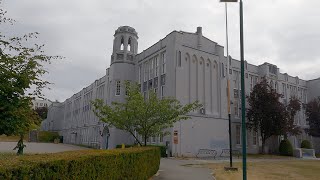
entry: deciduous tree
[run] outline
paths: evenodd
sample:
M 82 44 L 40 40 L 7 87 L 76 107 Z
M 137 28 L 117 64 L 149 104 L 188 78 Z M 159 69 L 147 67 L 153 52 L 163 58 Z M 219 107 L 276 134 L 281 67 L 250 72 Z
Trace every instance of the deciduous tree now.
M 109 125 L 128 132 L 134 137 L 137 142 L 141 145 L 143 144 L 140 140 L 135 133 L 136 132 L 143 137 L 144 141 L 144 145 L 147 145 L 147 139 L 150 137 L 162 135 L 169 133 L 163 131 L 170 127 L 172 127 L 174 123 L 181 120 L 185 120 L 190 118 L 187 114 L 191 111 L 201 107 L 201 105 L 197 102 L 185 105 L 181 105 L 179 101 L 173 98 L 167 98 L 159 99 L 156 94 L 150 91 L 149 99 L 144 99 L 137 84 L 132 84 L 130 85 L 127 81 L 126 85 L 127 89 L 127 95 L 124 103 L 116 102 L 112 102 L 112 105 L 105 105 L 102 100 L 98 99 L 93 102 L 94 109 L 94 113 L 98 116 L 101 121 L 105 122 Z
M 309 129 L 307 129 L 308 134 L 309 134 L 316 137 L 320 137 L 320 97 L 316 98 L 315 98 L 306 105 L 306 113 L 307 119 L 306 119 L 309 123 Z
M 248 98 L 249 106 L 247 113 L 247 119 L 248 117 L 247 125 L 248 129 L 252 129 L 256 132 L 260 132 L 262 141 L 262 153 L 264 153 L 264 149 L 266 140 L 272 136 L 288 134 L 286 133 L 290 132 L 295 127 L 289 116 L 289 112 L 284 104 L 282 104 L 279 100 L 282 95 L 277 93 L 274 89 L 273 90 L 264 77 L 262 81 L 254 86 L 253 90 Z M 289 110 L 297 108 L 290 105 L 288 108 Z M 292 100 L 292 105 L 296 105 L 295 104 Z M 294 115 L 293 110 L 291 115 Z
M 57 56 L 48 56 L 44 54 L 43 45 L 39 45 L 35 44 L 31 45 L 28 43 L 30 39 L 37 38 L 38 33 L 31 33 L 24 35 L 21 37 L 7 37 L 0 31 L 0 134 L 11 135 L 20 135 L 20 140 L 17 146 L 19 154 L 23 153 L 23 135 L 28 131 L 30 126 L 33 122 L 38 121 L 38 117 L 34 110 L 31 109 L 31 97 L 42 97 L 41 90 L 50 83 L 40 78 L 41 76 L 47 72 L 43 66 L 45 63 L 49 63 L 53 59 L 61 58 Z M 6 12 L 0 6 L 0 25 L 6 23 L 13 24 L 14 22 L 12 19 L 5 17 Z M 35 90 L 28 94 L 25 92 L 32 87 Z

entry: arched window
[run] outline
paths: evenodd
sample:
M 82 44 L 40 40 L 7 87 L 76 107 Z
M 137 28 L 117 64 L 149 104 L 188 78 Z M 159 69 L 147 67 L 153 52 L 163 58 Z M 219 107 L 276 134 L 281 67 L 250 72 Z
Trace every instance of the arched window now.
M 128 41 L 127 51 L 131 51 L 132 50 L 131 39 L 130 37 Z
M 124 38 L 122 36 L 121 41 L 120 50 L 124 50 Z

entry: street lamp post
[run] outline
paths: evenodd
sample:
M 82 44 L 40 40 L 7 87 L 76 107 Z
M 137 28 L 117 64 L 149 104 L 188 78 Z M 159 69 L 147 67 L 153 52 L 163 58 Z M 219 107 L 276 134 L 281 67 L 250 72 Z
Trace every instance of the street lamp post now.
M 243 160 L 242 158 L 243 164 L 243 168 L 242 166 L 243 172 L 243 180 L 246 180 L 247 178 L 247 171 L 246 165 L 247 167 L 246 158 L 246 127 L 245 102 L 245 88 L 244 69 L 244 49 L 243 30 L 243 2 L 244 1 L 240 0 L 239 4 L 240 12 L 240 50 L 241 70 L 241 101 L 242 107 L 241 105 L 242 115 L 242 150 Z M 220 0 L 220 2 L 226 2 L 224 3 L 231 2 L 238 2 L 238 0 Z M 229 131 L 231 130 L 230 128 Z

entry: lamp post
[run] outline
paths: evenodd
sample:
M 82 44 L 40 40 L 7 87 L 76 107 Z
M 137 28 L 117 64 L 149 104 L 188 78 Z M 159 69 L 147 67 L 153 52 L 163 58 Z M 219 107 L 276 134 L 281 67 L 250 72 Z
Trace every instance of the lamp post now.
M 243 164 L 243 168 L 242 166 L 243 172 L 243 180 L 246 180 L 247 178 L 247 171 L 246 165 L 247 167 L 246 158 L 246 133 L 245 106 L 245 88 L 244 69 L 244 51 L 243 32 L 243 2 L 244 1 L 240 0 L 239 4 L 240 16 L 240 50 L 241 70 L 241 101 L 242 107 L 241 105 L 242 115 L 242 150 L 243 160 L 242 158 Z M 238 2 L 238 0 L 220 0 L 220 2 L 226 2 L 224 3 L 231 2 Z M 230 132 L 231 129 L 229 129 Z M 230 128 L 230 124 L 229 127 Z

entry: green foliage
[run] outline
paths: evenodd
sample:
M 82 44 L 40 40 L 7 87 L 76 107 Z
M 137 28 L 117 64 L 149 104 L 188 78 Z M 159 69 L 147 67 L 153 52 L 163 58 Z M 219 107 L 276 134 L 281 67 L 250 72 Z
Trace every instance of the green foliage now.
M 283 140 L 282 140 L 279 147 L 279 151 L 280 155 L 287 156 L 292 156 L 293 154 L 293 148 L 289 140 L 287 139 Z
M 306 115 L 307 119 L 306 119 L 309 123 L 309 129 L 307 129 L 308 134 L 316 137 L 320 137 L 320 97 L 318 97 L 309 102 L 306 106 Z
M 310 149 L 312 149 L 312 145 L 311 145 L 310 141 L 306 140 L 303 140 L 301 143 L 301 148 Z
M 54 139 L 60 139 L 60 137 L 58 133 L 56 132 L 43 131 L 39 131 L 38 134 L 38 141 L 41 142 L 54 142 Z
M 35 109 L 36 113 L 38 114 L 41 119 L 40 123 L 39 123 L 40 125 L 41 121 L 47 118 L 48 108 L 49 107 L 39 107 Z
M 149 147 L 158 147 L 160 149 L 161 157 L 167 157 L 166 150 L 166 146 L 162 145 L 146 145 Z M 137 145 L 127 145 L 126 143 L 125 148 L 137 147 Z M 116 148 L 122 148 L 122 145 L 116 145 Z
M 92 102 L 93 106 L 94 106 L 93 110 L 96 115 L 101 121 L 105 122 L 109 125 L 128 132 L 133 136 L 140 145 L 144 144 L 140 142 L 139 138 L 136 137 L 135 132 L 142 136 L 145 141 L 144 143 L 146 146 L 146 142 L 149 137 L 163 135 L 170 132 L 162 132 L 166 129 L 172 127 L 174 123 L 181 120 L 185 120 L 190 118 L 187 114 L 192 111 L 202 106 L 197 102 L 185 105 L 181 105 L 181 104 L 178 100 L 171 98 L 167 98 L 159 99 L 156 94 L 152 91 L 149 92 L 149 99 L 145 100 L 139 88 L 138 84 L 131 84 L 127 81 L 125 84 L 127 92 L 126 100 L 125 103 L 113 102 L 111 106 L 105 105 L 103 101 L 99 99 Z
M 59 179 L 63 180 L 76 179 L 98 179 L 104 180 L 137 179 L 146 180 L 153 176 L 158 171 L 160 163 L 160 153 L 158 148 L 145 147 L 147 148 L 140 148 L 109 150 L 91 150 L 67 152 L 51 154 L 30 155 L 18 156 L 0 160 L 0 179 Z
M 46 56 L 43 50 L 43 45 L 34 44 L 28 42 L 37 37 L 38 33 L 31 33 L 18 37 L 8 37 L 1 32 L 0 33 L 0 112 L 0 134 L 11 135 L 24 135 L 29 129 L 31 124 L 39 121 L 39 116 L 31 108 L 31 99 L 35 96 L 42 97 L 41 90 L 50 83 L 41 79 L 41 76 L 47 73 L 47 70 L 43 67 L 45 63 L 50 63 L 51 60 L 61 58 L 57 56 Z M 14 21 L 12 19 L 5 17 L 6 11 L 0 7 L 0 25 L 7 23 L 12 25 Z M 35 89 L 30 94 L 26 94 L 27 90 L 31 91 L 31 87 Z M 24 147 L 22 140 L 22 145 L 18 147 Z

